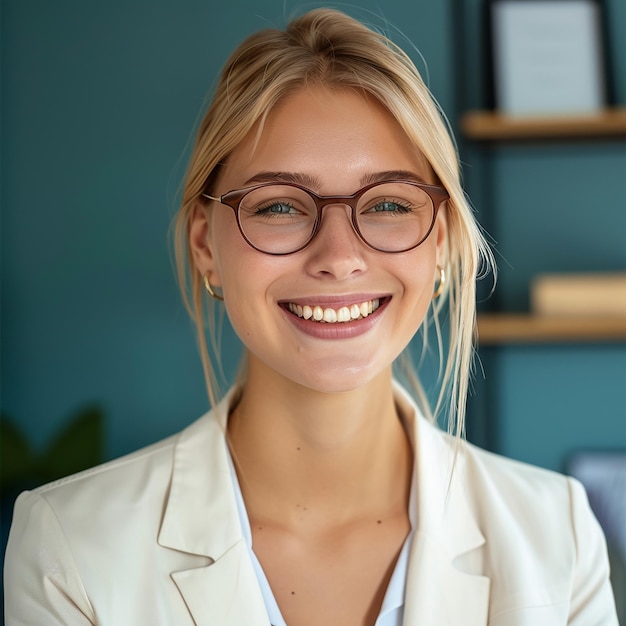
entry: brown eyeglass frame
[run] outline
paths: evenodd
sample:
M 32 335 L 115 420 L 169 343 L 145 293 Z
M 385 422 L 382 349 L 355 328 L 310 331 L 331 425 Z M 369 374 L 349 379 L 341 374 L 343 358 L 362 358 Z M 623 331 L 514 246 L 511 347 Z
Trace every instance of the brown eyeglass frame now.
M 203 192 L 201 195 L 205 198 L 218 202 L 233 209 L 239 230 L 245 241 L 254 249 L 265 254 L 276 256 L 283 256 L 296 253 L 304 249 L 311 243 L 318 233 L 322 222 L 322 210 L 326 205 L 343 204 L 351 207 L 351 223 L 354 231 L 362 242 L 370 248 L 380 252 L 391 254 L 403 253 L 416 248 L 428 238 L 434 227 L 440 205 L 449 198 L 448 192 L 441 186 L 428 184 L 405 180 L 384 180 L 367 185 L 351 195 L 327 196 L 322 196 L 299 184 L 278 182 L 268 182 L 240 189 L 230 191 L 218 197 Z M 429 229 L 421 240 L 415 244 L 404 249 L 391 251 L 378 248 L 367 241 L 360 231 L 357 222 L 356 208 L 359 200 L 366 192 L 377 186 L 390 183 L 397 183 L 408 184 L 422 189 L 430 198 L 433 204 L 433 216 Z M 296 188 L 308 194 L 314 201 L 317 211 L 316 218 L 310 235 L 304 244 L 289 252 L 269 252 L 258 247 L 251 242 L 244 232 L 240 222 L 239 209 L 242 200 L 249 193 L 257 189 L 271 186 L 287 186 Z

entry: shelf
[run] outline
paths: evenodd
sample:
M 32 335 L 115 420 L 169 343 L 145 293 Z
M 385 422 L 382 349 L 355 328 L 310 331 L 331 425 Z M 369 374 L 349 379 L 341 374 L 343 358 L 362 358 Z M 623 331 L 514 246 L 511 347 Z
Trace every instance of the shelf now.
M 626 316 L 599 317 L 559 316 L 544 316 L 517 314 L 480 314 L 478 320 L 479 344 L 483 346 L 507 344 L 568 343 L 597 342 L 626 342 Z
M 609 109 L 599 115 L 581 116 L 538 117 L 521 118 L 509 117 L 495 112 L 481 111 L 468 112 L 461 118 L 461 132 L 469 139 L 485 141 L 567 139 L 602 138 L 615 138 L 626 137 L 626 107 Z

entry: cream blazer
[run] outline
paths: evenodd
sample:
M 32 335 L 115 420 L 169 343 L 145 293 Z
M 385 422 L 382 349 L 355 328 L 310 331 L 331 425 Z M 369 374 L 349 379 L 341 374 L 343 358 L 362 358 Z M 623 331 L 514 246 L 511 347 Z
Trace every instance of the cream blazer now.
M 29 625 L 184 626 L 269 626 L 269 619 L 241 531 L 235 502 L 224 434 L 231 392 L 218 407 L 175 436 L 125 457 L 21 495 L 16 505 L 5 562 L 5 605 L 7 626 Z M 455 442 L 420 416 L 409 396 L 397 387 L 397 402 L 413 439 L 418 499 L 417 526 L 409 562 L 404 624 L 408 626 L 617 626 L 617 619 L 608 577 L 608 562 L 603 534 L 589 508 L 583 487 L 571 479 L 487 453 L 465 444 L 449 484 Z

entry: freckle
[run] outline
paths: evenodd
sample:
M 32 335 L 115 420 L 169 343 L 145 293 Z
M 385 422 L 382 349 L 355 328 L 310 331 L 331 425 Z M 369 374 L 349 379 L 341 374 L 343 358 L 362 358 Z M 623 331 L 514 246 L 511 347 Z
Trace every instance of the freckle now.
M 295 591 L 291 591 L 291 595 L 295 595 Z
M 302 449 L 299 447 L 297 447 L 297 451 L 300 451 Z
M 378 519 L 377 524 L 381 524 L 382 523 L 380 519 L 379 521 Z
M 258 530 L 263 530 L 263 527 L 262 526 L 258 526 Z
M 307 507 L 303 507 L 303 510 L 306 511 L 308 510 Z

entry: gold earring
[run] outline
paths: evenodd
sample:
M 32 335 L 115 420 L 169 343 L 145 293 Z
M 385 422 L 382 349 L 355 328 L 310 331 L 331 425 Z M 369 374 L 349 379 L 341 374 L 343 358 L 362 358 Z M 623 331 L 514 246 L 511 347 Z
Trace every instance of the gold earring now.
M 219 301 L 223 301 L 224 299 L 223 297 L 215 292 L 210 284 L 208 277 L 208 275 L 204 275 L 203 278 L 204 285 L 206 290 L 212 298 Z
M 446 281 L 446 274 L 444 268 L 438 265 L 436 266 L 439 271 L 439 282 L 437 287 L 432 296 L 433 300 L 437 299 L 443 292 L 445 287 Z

